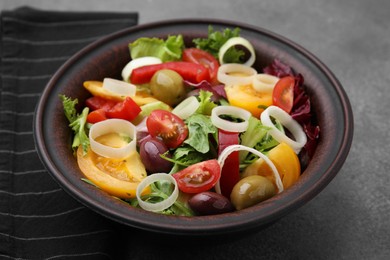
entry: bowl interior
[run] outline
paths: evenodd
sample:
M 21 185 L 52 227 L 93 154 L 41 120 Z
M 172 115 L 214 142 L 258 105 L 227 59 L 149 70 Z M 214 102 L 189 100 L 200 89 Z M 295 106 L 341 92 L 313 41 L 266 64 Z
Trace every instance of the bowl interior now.
M 353 122 L 351 108 L 347 97 L 341 85 L 327 67 L 314 56 L 303 48 L 285 38 L 260 28 L 234 22 L 211 20 L 176 20 L 158 23 L 146 24 L 120 31 L 90 45 L 82 50 L 65 63 L 57 72 L 46 86 L 36 110 L 34 129 L 36 144 L 40 157 L 49 172 L 66 191 L 82 203 L 101 214 L 118 222 L 141 229 L 162 233 L 180 235 L 211 235 L 240 232 L 252 229 L 257 229 L 278 219 L 307 202 L 322 190 L 338 172 L 345 160 L 352 142 Z M 276 58 L 288 64 L 296 71 L 304 75 L 306 91 L 309 95 L 321 129 L 320 140 L 314 156 L 296 185 L 266 201 L 258 205 L 236 212 L 220 215 L 189 218 L 159 215 L 134 208 L 80 180 L 83 176 L 79 169 L 71 148 L 71 135 L 58 94 L 64 94 L 73 98 L 78 98 L 80 103 L 90 95 L 81 85 L 87 80 L 102 80 L 107 77 L 120 79 L 121 70 L 130 59 L 129 55 L 128 44 L 140 37 L 159 37 L 164 38 L 170 35 L 182 34 L 188 47 L 191 43 L 193 38 L 206 37 L 209 24 L 216 30 L 239 27 L 241 36 L 247 38 L 256 49 L 256 67 L 258 71 L 269 64 Z

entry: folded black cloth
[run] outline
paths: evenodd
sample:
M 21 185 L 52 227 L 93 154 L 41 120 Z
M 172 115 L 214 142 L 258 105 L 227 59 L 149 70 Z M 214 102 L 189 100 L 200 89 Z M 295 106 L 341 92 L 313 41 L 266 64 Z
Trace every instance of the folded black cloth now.
M 64 192 L 46 171 L 39 159 L 34 145 L 32 128 L 35 106 L 46 84 L 55 71 L 76 52 L 88 44 L 108 34 L 137 24 L 139 15 L 135 12 L 122 13 L 94 12 L 64 12 L 44 11 L 25 7 L 9 11 L 3 11 L 1 15 L 1 69 L 0 92 L 0 258 L 11 259 L 60 259 L 64 258 L 97 259 L 115 259 L 116 227 L 113 222 L 86 208 Z

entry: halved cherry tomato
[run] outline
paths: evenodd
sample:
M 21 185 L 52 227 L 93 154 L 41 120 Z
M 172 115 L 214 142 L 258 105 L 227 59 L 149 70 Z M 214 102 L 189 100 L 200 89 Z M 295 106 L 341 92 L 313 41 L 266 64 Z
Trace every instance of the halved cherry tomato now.
M 220 180 L 220 184 L 221 192 L 224 196 L 229 197 L 232 190 L 235 184 L 240 180 L 239 167 L 239 155 L 238 151 L 237 151 L 230 154 L 225 161 L 223 166 Z M 240 143 L 239 142 L 239 134 L 237 133 L 229 132 L 219 129 L 218 134 L 218 142 L 219 144 L 218 151 L 219 155 L 226 147 Z
M 280 107 L 282 109 L 288 113 L 290 113 L 293 105 L 294 92 L 295 78 L 291 76 L 287 76 L 282 78 L 276 83 L 276 84 L 274 88 L 272 98 L 273 96 L 273 105 Z
M 151 112 L 147 119 L 146 123 L 149 134 L 153 137 L 160 137 L 167 146 L 169 148 L 175 148 L 182 144 L 188 135 L 188 129 L 185 124 L 183 120 L 174 114 L 168 111 L 164 110 L 159 110 L 159 109 Z
M 102 121 L 106 120 L 107 118 L 105 110 L 102 108 L 95 110 L 89 113 L 87 117 L 87 122 L 93 124 Z
M 90 110 L 104 109 L 104 111 L 107 111 L 117 104 L 118 102 L 100 97 L 98 96 L 94 96 L 89 98 L 85 101 L 86 106 L 90 108 Z
M 169 69 L 175 71 L 181 75 L 184 80 L 187 80 L 193 83 L 199 83 L 204 80 L 209 80 L 209 70 L 202 65 L 194 63 L 181 61 L 174 62 L 167 62 L 159 64 L 143 66 L 133 70 L 130 79 L 131 83 L 136 84 L 144 84 L 150 82 L 150 81 L 156 71 L 164 69 Z
M 220 166 L 217 160 L 213 159 L 212 160 L 204 161 L 190 166 L 172 175 L 176 179 L 178 186 L 180 190 L 186 193 L 197 193 L 207 191 L 211 189 L 217 182 L 220 176 Z
M 187 48 L 189 49 L 184 49 L 182 55 L 182 60 L 188 62 L 190 62 L 203 65 L 204 66 L 209 70 L 210 80 L 211 84 L 216 84 L 218 83 L 217 78 L 217 74 L 219 66 L 219 64 L 216 58 L 212 55 L 206 51 L 196 48 Z
M 106 112 L 106 115 L 110 118 L 115 118 L 124 119 L 130 121 L 134 120 L 141 111 L 141 108 L 134 102 L 132 98 L 128 97 L 126 97 L 126 98 L 123 102 L 119 102 L 113 107 Z

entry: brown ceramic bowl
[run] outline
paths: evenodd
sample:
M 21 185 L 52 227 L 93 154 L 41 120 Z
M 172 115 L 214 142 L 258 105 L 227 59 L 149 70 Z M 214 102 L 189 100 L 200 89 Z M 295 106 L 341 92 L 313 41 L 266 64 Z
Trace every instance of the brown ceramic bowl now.
M 69 59 L 55 74 L 46 87 L 37 107 L 34 125 L 36 146 L 40 156 L 48 171 L 66 192 L 91 209 L 113 220 L 138 229 L 164 234 L 188 236 L 209 236 L 235 234 L 258 230 L 300 207 L 317 195 L 334 177 L 343 165 L 351 145 L 353 134 L 353 117 L 349 101 L 341 85 L 329 69 L 307 50 L 285 38 L 260 28 L 239 23 L 215 20 L 176 20 L 137 26 L 110 35 L 88 46 Z M 71 134 L 58 94 L 64 94 L 71 97 L 77 97 L 81 102 L 89 95 L 82 85 L 85 80 L 101 80 L 105 77 L 120 78 L 120 73 L 125 64 L 129 61 L 128 44 L 140 37 L 166 37 L 167 35 L 182 34 L 187 44 L 191 44 L 191 39 L 197 37 L 207 37 L 208 25 L 212 25 L 217 30 L 240 27 L 242 36 L 248 39 L 256 49 L 257 60 L 255 66 L 259 69 L 271 63 L 274 58 L 282 60 L 304 76 L 305 84 L 321 129 L 320 140 L 314 156 L 296 185 L 260 204 L 237 212 L 219 215 L 195 217 L 178 217 L 161 215 L 134 208 L 110 196 L 104 192 L 80 180 L 83 176 L 72 153 L 71 146 Z

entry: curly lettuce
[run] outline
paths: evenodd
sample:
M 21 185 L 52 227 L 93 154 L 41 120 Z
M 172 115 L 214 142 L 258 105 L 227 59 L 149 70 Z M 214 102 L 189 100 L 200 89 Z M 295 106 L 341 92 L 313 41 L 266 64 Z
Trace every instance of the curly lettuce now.
M 90 144 L 89 139 L 87 133 L 87 122 L 86 122 L 89 111 L 88 106 L 83 109 L 81 114 L 77 114 L 76 105 L 78 104 L 78 100 L 69 98 L 64 95 L 60 95 L 60 98 L 62 101 L 65 115 L 68 120 L 70 124 L 69 125 L 74 132 L 74 136 L 73 140 L 72 145 L 73 150 L 77 149 L 81 144 L 83 149 L 84 153 L 86 153 Z
M 233 29 L 227 28 L 222 31 L 214 31 L 213 27 L 209 25 L 208 30 L 208 38 L 199 38 L 193 39 L 193 42 L 197 48 L 201 49 L 210 53 L 218 60 L 219 58 L 219 51 L 222 46 L 231 38 L 239 36 L 240 30 L 241 29 L 237 28 Z M 242 63 L 242 59 L 245 57 L 245 52 L 232 46 L 225 54 L 223 58 L 225 63 Z

